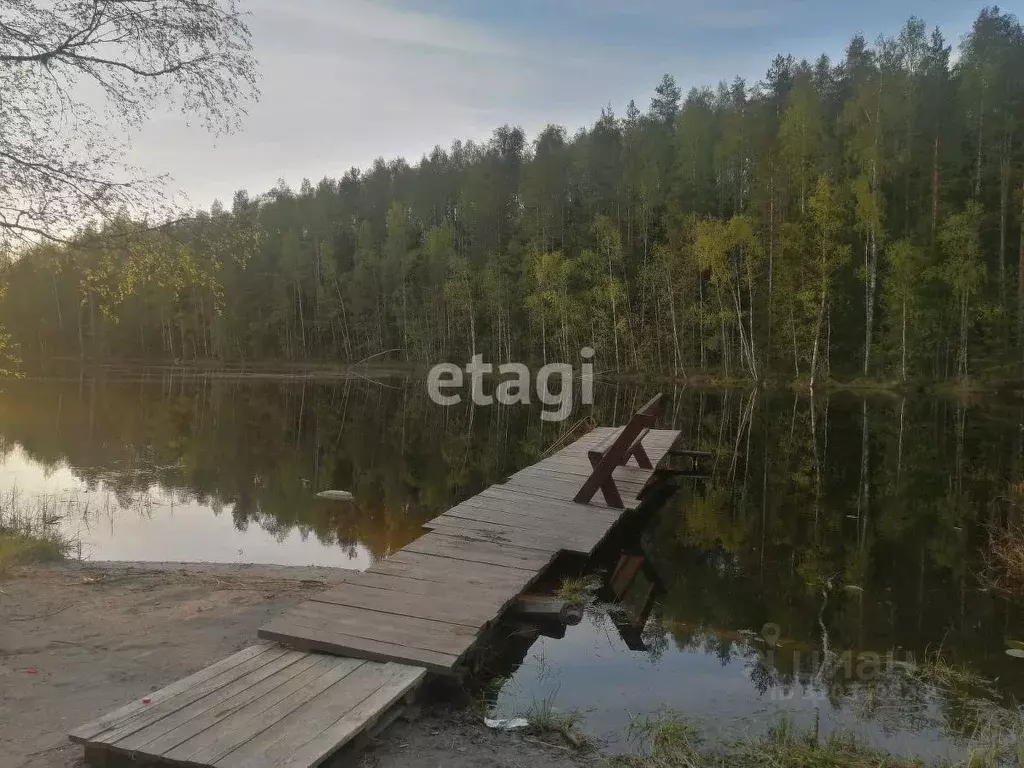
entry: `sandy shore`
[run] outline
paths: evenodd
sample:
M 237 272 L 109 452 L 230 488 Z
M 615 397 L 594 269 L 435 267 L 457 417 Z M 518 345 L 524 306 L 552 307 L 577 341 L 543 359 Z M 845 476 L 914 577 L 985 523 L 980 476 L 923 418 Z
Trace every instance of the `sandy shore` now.
M 330 568 L 168 563 L 71 563 L 15 568 L 0 576 L 0 763 L 2 767 L 82 766 L 81 748 L 68 743 L 66 735 L 70 729 L 212 663 L 254 642 L 258 626 L 312 592 L 338 582 L 341 572 Z M 560 767 L 580 764 L 572 754 L 513 734 L 494 733 L 465 713 L 437 702 L 416 722 L 395 724 L 360 760 L 364 765 L 391 768 L 418 766 L 501 766 Z

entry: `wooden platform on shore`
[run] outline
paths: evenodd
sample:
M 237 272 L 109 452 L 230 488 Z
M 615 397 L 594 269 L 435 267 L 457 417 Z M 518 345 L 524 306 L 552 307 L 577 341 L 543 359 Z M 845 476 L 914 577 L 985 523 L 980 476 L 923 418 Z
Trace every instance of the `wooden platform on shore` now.
M 74 731 L 70 739 L 85 746 L 90 764 L 217 766 L 221 768 L 304 768 L 319 765 L 359 734 L 388 721 L 428 674 L 457 675 L 479 638 L 563 551 L 590 555 L 625 513 L 637 508 L 656 471 L 625 464 L 611 472 L 624 507 L 613 508 L 596 496 L 590 505 L 571 501 L 593 470 L 587 451 L 615 439 L 615 428 L 597 428 L 562 450 L 450 509 L 424 526 L 430 532 L 365 571 L 347 573 L 344 582 L 293 608 L 260 629 L 259 637 L 278 642 L 255 645 Z M 647 430 L 642 442 L 654 468 L 664 459 L 680 433 L 668 430 Z
M 258 636 L 297 648 L 381 661 L 393 661 L 422 666 L 434 673 L 453 675 L 486 628 L 499 618 L 509 604 L 542 574 L 561 551 L 590 554 L 626 512 L 635 509 L 655 470 L 622 465 L 613 473 L 623 498 L 624 509 L 613 509 L 597 499 L 587 506 L 570 501 L 592 470 L 586 452 L 615 429 L 599 427 L 569 446 L 449 510 L 425 525 L 431 531 L 363 573 L 353 573 L 344 583 L 292 609 L 261 628 Z M 644 444 L 655 466 L 666 455 L 679 432 L 651 430 Z
M 87 757 L 99 755 L 107 764 L 162 764 L 248 768 L 256 766 L 314 766 L 370 727 L 413 692 L 426 674 L 422 668 L 295 651 L 270 643 L 251 646 L 197 673 L 71 732 L 70 739 L 87 747 Z

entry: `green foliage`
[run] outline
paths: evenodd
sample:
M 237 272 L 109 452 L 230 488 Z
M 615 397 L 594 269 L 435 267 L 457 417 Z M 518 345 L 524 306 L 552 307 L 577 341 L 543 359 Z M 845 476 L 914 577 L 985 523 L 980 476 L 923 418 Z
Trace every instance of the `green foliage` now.
M 898 34 L 869 45 L 857 35 L 841 62 L 776 57 L 762 82 L 737 80 L 683 94 L 670 74 L 657 85 L 646 114 L 631 101 L 622 118 L 605 108 L 593 125 L 569 137 L 563 127 L 549 126 L 530 144 L 521 129 L 502 125 L 489 140 L 436 148 L 413 166 L 400 158 L 292 189 L 283 183 L 255 199 L 238 192 L 231 207 L 159 228 L 121 216 L 83 227 L 72 244 L 25 248 L 8 266 L 0 319 L 24 355 L 221 360 L 358 361 L 390 354 L 410 362 L 466 359 L 476 351 L 495 361 L 571 359 L 584 344 L 596 347 L 599 369 L 756 379 L 860 376 L 925 380 L 1014 371 L 1024 359 L 1024 290 L 1016 246 L 1024 212 L 1015 196 L 1024 184 L 1024 32 L 1015 16 L 986 8 L 965 37 L 956 60 L 941 34 L 913 17 Z

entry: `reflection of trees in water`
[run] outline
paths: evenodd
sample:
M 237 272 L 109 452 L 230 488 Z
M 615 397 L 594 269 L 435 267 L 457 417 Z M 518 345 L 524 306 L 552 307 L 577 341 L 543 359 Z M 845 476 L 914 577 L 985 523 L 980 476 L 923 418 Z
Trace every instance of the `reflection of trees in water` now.
M 154 488 L 162 498 L 171 492 L 176 502 L 207 505 L 217 512 L 229 507 L 236 528 L 257 525 L 281 539 L 293 532 L 354 551 L 356 544 L 367 546 L 376 556 L 384 556 L 419 535 L 421 523 L 536 459 L 571 422 L 592 412 L 579 409 L 566 425 L 540 421 L 536 410 L 517 408 L 438 407 L 427 398 L 422 376 L 391 379 L 379 385 L 363 380 L 275 381 L 168 375 L 142 382 L 110 379 L 11 381 L 0 395 L 0 430 L 8 446 L 19 443 L 32 459 L 51 469 L 65 463 L 92 489 L 105 488 L 127 509 Z M 604 423 L 614 423 L 637 408 L 651 393 L 628 386 L 598 386 L 601 408 L 592 414 Z M 317 490 L 340 487 L 354 492 L 354 503 L 332 503 L 314 498 Z
M 968 734 L 993 699 L 1024 694 L 1024 664 L 1003 654 L 1004 628 L 1018 626 L 1019 611 L 978 590 L 975 574 L 986 522 L 1000 513 L 999 490 L 1020 477 L 1020 408 L 982 410 L 943 400 L 876 400 L 783 394 L 755 396 L 738 392 L 725 395 L 701 394 L 687 401 L 680 418 L 690 447 L 712 451 L 712 480 L 703 484 L 687 481 L 643 533 L 644 546 L 667 591 L 645 636 L 667 631 L 678 647 L 710 653 L 723 660 L 746 655 L 751 682 L 757 693 L 786 696 L 818 691 L 835 706 L 870 713 L 895 728 L 917 727 L 937 711 L 944 726 Z M 920 659 L 941 646 L 945 655 L 1000 681 L 999 692 L 952 690 L 895 664 L 869 680 L 845 662 L 873 651 Z M 779 626 L 782 643 L 774 649 L 742 632 L 759 632 L 767 622 Z M 840 662 L 833 675 L 822 669 L 823 633 Z

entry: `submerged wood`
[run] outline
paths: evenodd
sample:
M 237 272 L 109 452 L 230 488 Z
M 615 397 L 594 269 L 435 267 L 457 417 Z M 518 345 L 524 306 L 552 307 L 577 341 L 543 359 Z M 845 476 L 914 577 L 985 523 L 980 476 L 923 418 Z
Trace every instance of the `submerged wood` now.
M 353 500 L 353 494 L 344 490 L 325 490 L 317 493 L 317 497 L 319 498 L 331 500 Z
M 581 605 L 558 597 L 542 595 L 521 595 L 514 604 L 513 611 L 517 618 L 536 620 L 553 620 L 565 625 L 574 625 L 579 624 L 583 616 L 583 609 Z

